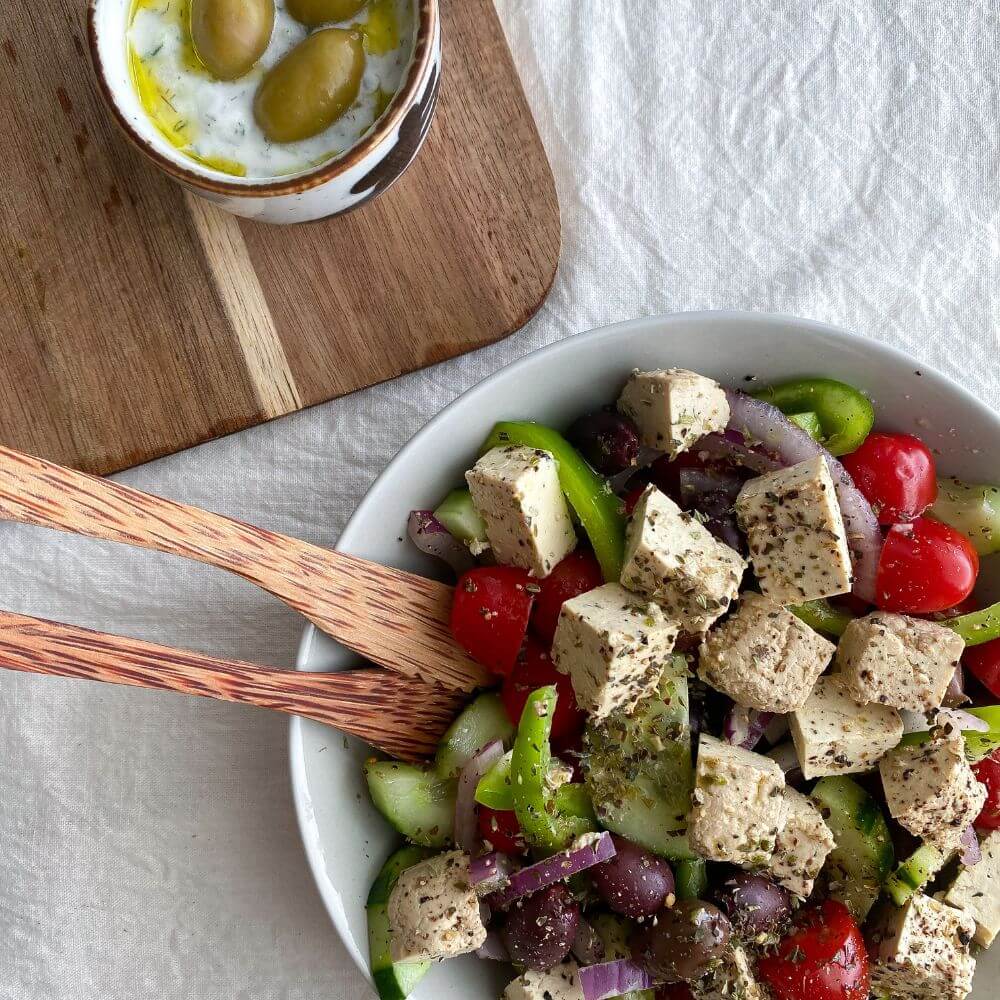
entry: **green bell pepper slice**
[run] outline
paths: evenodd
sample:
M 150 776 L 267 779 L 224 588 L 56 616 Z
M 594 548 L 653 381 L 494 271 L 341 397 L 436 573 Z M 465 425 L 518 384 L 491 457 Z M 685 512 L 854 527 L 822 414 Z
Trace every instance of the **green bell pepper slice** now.
M 822 431 L 822 443 L 835 456 L 847 454 L 857 449 L 869 434 L 874 423 L 874 410 L 870 401 L 859 391 L 846 383 L 826 378 L 805 378 L 782 383 L 755 393 L 755 397 L 770 403 L 787 415 L 815 414 Z
M 550 453 L 557 462 L 560 482 L 564 494 L 587 534 L 601 567 L 606 582 L 619 582 L 624 555 L 625 523 L 621 500 L 612 491 L 606 480 L 597 474 L 564 437 L 553 429 L 529 421 L 497 422 L 479 453 L 484 454 L 494 448 L 512 445 L 529 447 Z
M 981 610 L 947 620 L 941 623 L 956 631 L 964 640 L 967 646 L 976 646 L 1000 638 L 1000 602 Z
M 553 713 L 558 699 L 555 686 L 547 686 L 532 692 L 524 707 L 513 748 L 510 770 L 514 809 L 524 837 L 531 846 L 551 851 L 563 850 L 577 835 L 594 831 L 593 823 L 584 818 L 567 815 L 559 811 L 556 794 L 546 780 L 551 764 L 550 739 Z
M 789 420 L 807 432 L 814 440 L 821 441 L 823 438 L 823 430 L 822 425 L 817 414 L 811 410 L 807 412 L 788 414 Z
M 708 886 L 707 866 L 704 859 L 699 858 L 695 859 L 679 861 L 674 864 L 675 888 L 677 898 L 682 900 L 702 898 Z
M 805 623 L 818 632 L 834 637 L 840 637 L 844 632 L 852 617 L 849 613 L 835 607 L 825 600 L 821 599 L 807 602 L 797 606 L 792 606 L 789 610 Z

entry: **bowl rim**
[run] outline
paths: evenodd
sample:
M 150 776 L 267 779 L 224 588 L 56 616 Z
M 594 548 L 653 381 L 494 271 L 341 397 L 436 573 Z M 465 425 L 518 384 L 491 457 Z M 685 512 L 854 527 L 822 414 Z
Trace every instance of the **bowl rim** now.
M 658 328 L 679 323 L 712 320 L 744 323 L 749 335 L 781 325 L 791 333 L 821 334 L 899 363 L 916 364 L 921 371 L 937 377 L 969 405 L 980 412 L 995 428 L 1000 438 L 1000 415 L 968 389 L 934 366 L 915 359 L 904 350 L 822 321 L 801 318 L 791 314 L 737 310 L 694 310 L 637 318 L 583 331 L 537 349 L 503 366 L 455 397 L 406 442 L 375 479 L 348 520 L 334 548 L 351 552 L 354 531 L 365 522 L 367 510 L 386 475 L 398 465 L 408 462 L 411 455 L 456 406 L 490 391 L 495 384 L 515 376 L 522 370 L 563 352 L 573 352 L 578 342 L 613 338 L 645 328 Z M 318 828 L 311 819 L 301 732 L 302 720 L 292 717 L 289 727 L 289 763 L 294 805 L 301 838 L 312 876 L 340 940 L 366 981 L 373 982 L 366 955 L 357 947 L 346 925 L 336 890 L 329 886 L 322 851 L 316 846 L 319 842 Z M 310 623 L 305 629 L 297 649 L 295 670 L 303 670 L 316 630 Z
M 118 102 L 115 89 L 111 84 L 100 51 L 100 34 L 97 25 L 98 5 L 115 0 L 89 0 L 87 11 L 87 36 L 93 70 L 105 103 L 119 127 L 137 149 L 175 180 L 217 195 L 235 197 L 262 198 L 300 194 L 320 186 L 346 173 L 360 163 L 393 132 L 408 112 L 434 62 L 435 40 L 439 32 L 440 18 L 439 0 L 415 0 L 418 17 L 413 51 L 406 77 L 381 117 L 364 137 L 338 157 L 325 161 L 308 171 L 274 179 L 241 183 L 202 173 L 162 153 L 134 128 Z

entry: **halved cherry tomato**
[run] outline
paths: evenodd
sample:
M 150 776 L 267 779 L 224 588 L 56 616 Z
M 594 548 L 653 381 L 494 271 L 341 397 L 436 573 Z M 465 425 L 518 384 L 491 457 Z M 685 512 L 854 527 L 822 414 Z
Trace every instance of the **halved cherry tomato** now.
M 776 953 L 766 955 L 758 961 L 758 974 L 771 989 L 777 1000 L 868 1000 L 870 984 L 869 959 L 860 930 L 845 906 L 838 901 L 828 900 L 800 911 L 794 922 L 792 931 L 778 944 Z
M 857 450 L 841 459 L 858 488 L 871 504 L 881 524 L 888 525 L 911 520 L 923 514 L 937 499 L 937 484 L 934 458 L 927 446 L 917 438 L 910 435 L 873 432 Z
M 951 527 L 930 518 L 917 518 L 912 523 L 896 525 L 888 532 L 882 551 L 876 576 L 876 604 L 883 610 L 914 614 L 929 614 L 949 609 L 966 599 L 974 588 L 979 569 L 979 557 L 966 537 Z
M 974 825 L 982 829 L 991 831 L 1000 829 L 1000 751 L 994 751 L 994 753 L 973 765 L 972 769 L 978 781 L 987 788 L 987 799 L 981 812 Z
M 527 848 L 516 815 L 513 811 L 497 811 L 478 804 L 478 828 L 483 839 L 489 843 L 492 849 L 506 854 L 517 855 L 526 853 Z
M 505 676 L 512 669 L 526 634 L 534 597 L 534 582 L 523 569 L 496 566 L 475 568 L 462 575 L 455 588 L 451 616 L 451 627 L 454 637 L 474 659 L 495 673 Z
M 963 664 L 984 687 L 995 697 L 1000 699 L 1000 639 L 996 639 L 977 646 L 967 648 L 963 656 Z
M 538 587 L 530 625 L 532 631 L 548 645 L 552 644 L 562 604 L 572 598 L 601 586 L 604 581 L 601 568 L 595 556 L 587 550 L 578 550 L 563 559 L 546 578 L 532 582 Z
M 622 504 L 625 515 L 630 517 L 639 501 L 646 489 L 648 484 L 643 484 L 628 491 L 622 498 Z
M 557 671 L 546 649 L 529 635 L 527 641 L 510 674 L 505 680 L 501 689 L 501 697 L 509 717 L 515 724 L 519 722 L 526 702 L 530 694 L 539 688 L 554 685 L 557 691 L 557 701 L 552 720 L 551 739 L 555 745 L 563 745 L 577 736 L 584 726 L 585 717 L 578 707 L 569 676 Z

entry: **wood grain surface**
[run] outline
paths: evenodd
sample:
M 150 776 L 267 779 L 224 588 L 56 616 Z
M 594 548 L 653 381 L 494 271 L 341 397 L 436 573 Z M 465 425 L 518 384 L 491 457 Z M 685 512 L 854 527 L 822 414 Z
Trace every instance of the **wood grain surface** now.
M 0 443 L 93 472 L 106 474 L 494 342 L 522 326 L 544 300 L 555 274 L 560 246 L 559 214 L 553 179 L 491 0 L 442 0 L 444 66 L 439 108 L 425 147 L 405 176 L 387 194 L 346 217 L 290 228 L 269 227 L 235 219 L 188 195 L 157 172 L 118 132 L 99 98 L 85 48 L 83 0 L 40 0 L 31 4 L 6 4 L 0 20 L 0 102 L 6 139 L 0 147 L 0 306 L 5 361 L 0 381 Z
M 452 690 L 470 692 L 489 683 L 487 673 L 456 644 L 449 625 L 453 589 L 436 581 L 323 548 L 188 505 L 158 497 L 0 446 L 0 518 L 148 548 L 209 564 L 236 574 L 270 593 L 364 658 L 401 674 Z
M 225 660 L 132 639 L 0 611 L 0 669 L 81 679 L 167 691 L 266 708 L 312 719 L 359 737 L 395 757 L 414 761 L 432 756 L 440 738 L 461 707 L 463 696 L 374 668 L 333 674 L 305 673 L 260 666 L 242 661 Z

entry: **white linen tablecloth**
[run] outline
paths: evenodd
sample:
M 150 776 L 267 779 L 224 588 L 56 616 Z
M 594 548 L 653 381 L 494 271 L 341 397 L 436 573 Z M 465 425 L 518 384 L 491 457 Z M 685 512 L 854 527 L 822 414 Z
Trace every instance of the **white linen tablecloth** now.
M 958 378 L 994 406 L 998 401 L 998 69 L 1000 6 L 995 0 L 497 0 L 500 12 L 557 178 L 566 235 L 562 266 L 549 302 L 524 331 L 488 350 L 124 474 L 126 482 L 328 545 L 387 460 L 425 421 L 462 390 L 538 346 L 597 325 L 658 312 L 712 308 L 780 311 L 830 321 L 897 345 Z M 284 718 L 197 700 L 35 677 L 0 676 L 0 1000 L 354 1000 L 370 995 L 336 939 L 310 878 L 298 839 L 290 796 Z M 0 607 L 258 662 L 291 665 L 302 623 L 293 613 L 228 575 L 165 557 L 3 524 Z

